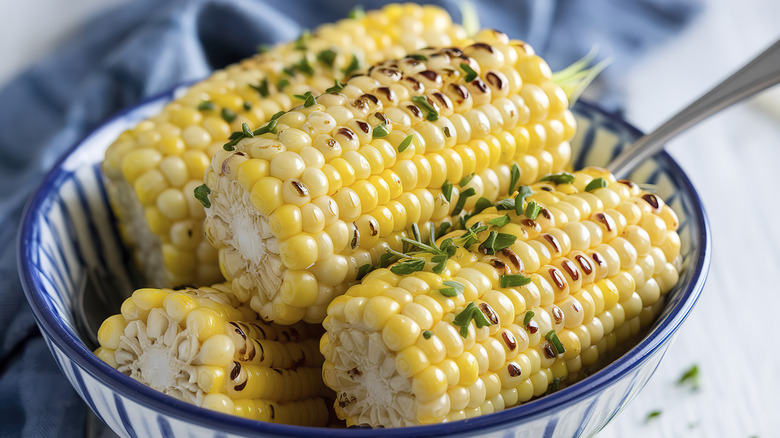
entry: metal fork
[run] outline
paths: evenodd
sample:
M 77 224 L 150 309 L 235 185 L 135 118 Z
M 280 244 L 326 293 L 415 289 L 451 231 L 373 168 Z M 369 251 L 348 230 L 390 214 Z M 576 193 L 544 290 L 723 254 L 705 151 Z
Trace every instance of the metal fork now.
M 663 149 L 667 141 L 706 118 L 746 98 L 754 95 L 780 82 L 780 39 L 739 70 L 681 111 L 669 119 L 654 131 L 641 137 L 612 160 L 607 167 L 617 178 L 624 178 L 634 167 Z

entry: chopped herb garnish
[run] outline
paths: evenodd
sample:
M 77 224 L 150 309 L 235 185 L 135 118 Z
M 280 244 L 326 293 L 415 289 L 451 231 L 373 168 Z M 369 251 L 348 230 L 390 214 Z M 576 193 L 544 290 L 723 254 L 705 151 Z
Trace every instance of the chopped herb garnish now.
M 459 185 L 460 187 L 464 187 L 466 185 L 474 178 L 475 174 L 473 171 L 472 173 L 464 177 L 460 180 Z
M 446 126 L 442 128 L 442 130 L 445 136 L 449 138 L 450 137 L 452 137 L 451 131 L 450 131 L 449 127 Z
M 519 166 L 515 163 L 513 163 L 510 172 L 510 182 L 508 192 L 510 195 L 513 194 L 519 181 L 521 176 L 521 172 Z
M 277 119 L 271 119 L 267 124 L 253 131 L 254 136 L 261 135 L 267 133 L 269 133 L 276 134 L 277 132 L 276 128 L 277 124 Z
M 325 90 L 327 94 L 328 93 L 340 93 L 343 89 L 345 84 L 341 84 L 338 80 L 334 80 L 334 86 L 331 87 Z
M 360 280 L 372 270 L 372 266 L 369 264 L 364 264 L 358 268 L 357 277 L 355 279 Z
M 204 100 L 196 108 L 200 111 L 211 111 L 215 109 L 215 106 L 213 102 Z
M 484 242 L 480 245 L 480 249 L 483 249 L 488 255 L 492 255 L 512 245 L 515 241 L 517 237 L 514 235 L 506 233 L 499 233 L 495 231 L 490 231 L 488 236 Z
M 242 132 L 244 137 L 246 138 L 250 138 L 254 137 L 254 135 L 252 131 L 249 127 L 247 123 L 243 123 L 242 126 Z
M 276 86 L 279 91 L 283 90 L 285 88 L 290 85 L 289 79 L 283 78 L 277 82 Z
M 299 62 L 293 66 L 296 70 L 310 77 L 314 75 L 315 71 L 311 65 L 310 65 L 308 60 L 306 56 L 303 56 Z
M 497 227 L 502 227 L 506 225 L 511 221 L 508 214 L 505 214 L 505 215 L 498 217 L 492 219 L 488 221 L 491 225 L 493 225 Z
M 472 187 L 471 187 L 461 192 L 454 208 L 452 212 L 452 216 L 456 216 L 460 214 L 468 198 L 476 194 L 476 190 Z
M 541 210 L 541 206 L 535 201 L 530 201 L 527 205 L 524 212 L 525 216 L 532 220 L 536 220 Z
M 489 326 L 491 325 L 490 321 L 485 316 L 479 308 L 474 302 L 470 302 L 463 311 L 456 315 L 452 323 L 454 325 L 460 327 L 459 333 L 464 338 L 468 337 L 468 329 L 471 321 L 473 320 L 478 328 Z
M 257 85 L 249 84 L 250 87 L 255 90 L 264 98 L 269 96 L 268 82 L 267 78 L 265 78 Z
M 223 108 L 221 112 L 221 117 L 228 123 L 232 123 L 235 119 L 237 116 L 235 112 L 228 108 Z
M 317 57 L 318 61 L 325 65 L 332 67 L 334 63 L 337 53 L 329 48 L 318 53 Z
M 550 330 L 546 335 L 545 338 L 551 344 L 558 354 L 562 354 L 566 351 L 556 332 L 554 330 Z
M 651 420 L 660 416 L 662 412 L 659 410 L 655 410 L 648 413 L 645 420 L 646 422 Z
M 388 136 L 389 135 L 389 131 L 387 129 L 383 124 L 380 124 L 373 128 L 373 135 L 372 133 L 373 138 L 383 138 Z
M 427 97 L 423 96 L 415 96 L 411 99 L 416 105 L 427 112 L 426 118 L 430 121 L 437 121 L 439 116 L 439 115 L 435 107 L 429 102 Z
M 526 285 L 532 282 L 531 278 L 527 277 L 520 273 L 514 274 L 508 274 L 500 276 L 500 285 L 502 288 L 517 287 Z M 525 318 L 526 320 L 530 320 L 534 315 L 532 311 L 527 311 Z M 528 321 L 523 324 L 527 325 Z
M 251 110 L 252 106 L 252 103 L 248 101 L 244 101 L 242 107 L 243 105 L 244 110 L 247 111 Z
M 443 295 L 447 297 L 454 297 L 461 294 L 465 291 L 465 287 L 462 283 L 455 281 L 451 280 L 443 281 L 444 288 L 439 289 L 439 292 Z
M 380 262 L 379 266 L 382 268 L 386 268 L 397 261 L 401 258 L 395 254 L 389 252 L 384 254 L 380 257 Z
M 399 154 L 400 153 L 407 149 L 411 143 L 413 139 L 413 134 L 409 134 L 399 145 L 397 149 L 398 149 Z
M 560 388 L 561 377 L 557 377 L 555 378 L 554 378 L 552 383 L 548 386 L 547 394 L 549 394 L 558 391 Z
M 589 192 L 597 190 L 603 188 L 607 187 L 608 185 L 607 181 L 600 177 L 598 177 L 589 182 L 585 188 L 585 191 Z
M 515 198 L 515 212 L 518 216 L 523 214 L 524 208 L 525 198 L 533 194 L 533 190 L 528 186 L 520 186 L 518 189 L 518 193 Z
M 425 55 L 421 54 L 411 54 L 406 56 L 408 57 L 406 58 L 410 58 L 421 61 L 427 61 L 428 59 L 429 58 Z
M 534 316 L 535 315 L 533 311 L 530 310 L 525 313 L 523 321 L 523 326 L 527 326 L 531 321 Z M 529 281 L 530 283 L 530 278 Z
M 366 14 L 364 9 L 362 5 L 357 5 L 349 12 L 348 17 L 352 19 L 360 19 L 364 18 Z
M 557 185 L 560 184 L 570 184 L 575 181 L 575 177 L 572 173 L 566 172 L 560 172 L 562 173 L 552 174 L 548 175 L 540 179 L 540 181 L 547 181 Z
M 478 75 L 476 71 L 467 64 L 466 63 L 462 63 L 461 62 L 460 67 L 466 73 L 465 80 L 466 82 L 470 82 L 477 78 Z
M 209 193 L 210 195 L 211 190 L 206 184 L 202 184 L 194 189 L 194 197 L 206 208 L 210 208 L 211 206 L 210 200 L 208 198 Z
M 281 117 L 281 116 L 285 114 L 285 111 L 283 110 L 276 113 L 272 116 L 270 120 L 272 121 L 277 119 Z
M 303 100 L 304 100 L 304 107 L 309 107 L 314 105 L 317 103 L 316 100 L 315 96 L 313 95 L 311 91 L 307 91 L 305 94 L 301 95 L 293 95 L 293 97 Z
M 430 330 L 424 330 L 422 333 L 423 338 L 426 339 L 426 340 L 431 338 L 433 334 L 434 333 Z
M 445 221 L 441 223 L 440 224 L 436 232 L 437 236 L 441 236 L 445 235 L 451 226 L 451 223 Z
M 348 76 L 355 71 L 357 71 L 360 67 L 359 61 L 357 55 L 353 55 L 352 59 L 349 65 L 342 70 L 345 76 Z
M 409 259 L 404 259 L 396 263 L 390 267 L 390 271 L 398 275 L 405 275 L 413 273 L 413 272 L 422 271 L 425 267 L 426 262 L 425 259 L 419 258 L 407 258 Z
M 497 202 L 495 205 L 497 210 L 501 211 L 504 210 L 515 210 L 515 199 L 511 198 L 507 198 Z
M 448 202 L 451 202 L 451 197 L 452 195 L 453 185 L 447 180 L 446 179 L 441 188 L 443 194 L 445 198 Z
M 472 212 L 472 216 L 482 212 L 483 211 L 487 208 L 493 206 L 493 203 L 488 199 L 484 197 L 481 197 L 476 201 L 475 206 Z
M 677 382 L 677 385 L 681 385 L 680 386 L 688 384 L 690 385 L 692 389 L 699 389 L 699 383 L 700 385 L 699 376 L 699 371 L 698 367 L 695 363 L 687 370 L 682 375 Z
M 304 30 L 294 44 L 294 49 L 296 50 L 305 51 L 307 48 L 307 44 L 312 38 L 312 33 L 308 30 Z
M 467 248 L 473 244 L 479 242 L 478 233 L 488 230 L 488 225 L 482 225 L 481 223 L 477 222 L 467 229 L 463 235 L 458 238 L 458 242 L 464 247 Z

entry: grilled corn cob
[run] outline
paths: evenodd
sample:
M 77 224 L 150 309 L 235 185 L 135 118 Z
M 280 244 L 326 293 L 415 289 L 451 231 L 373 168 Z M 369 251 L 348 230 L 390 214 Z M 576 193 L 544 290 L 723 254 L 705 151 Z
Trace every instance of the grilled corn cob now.
M 272 422 L 316 426 L 327 425 L 329 412 L 325 398 L 330 392 L 323 384 L 321 378 L 322 357 L 318 350 L 318 340 L 321 330 L 306 325 L 280 326 L 259 321 L 256 313 L 235 299 L 228 284 L 219 284 L 212 287 L 179 290 L 161 289 L 139 289 L 122 304 L 121 313 L 107 318 L 100 327 L 98 334 L 100 346 L 95 353 L 103 360 L 125 374 L 155 389 L 190 403 L 242 417 Z
M 193 189 L 201 184 L 210 159 L 223 145 L 232 131 L 240 130 L 243 123 L 258 125 L 269 120 L 274 113 L 303 103 L 297 96 L 309 91 L 319 94 L 358 68 L 381 60 L 395 58 L 422 47 L 461 44 L 466 37 L 463 28 L 453 23 L 446 11 L 437 7 L 393 4 L 361 16 L 321 26 L 311 34 L 305 33 L 296 41 L 276 46 L 269 51 L 216 72 L 208 79 L 191 87 L 184 95 L 166 106 L 162 112 L 120 135 L 107 152 L 103 166 L 110 200 L 118 220 L 120 233 L 125 243 L 133 249 L 134 257 L 151 287 L 170 287 L 189 284 L 206 285 L 221 281 L 216 252 L 202 236 L 203 207 L 192 197 Z
M 502 410 L 581 378 L 584 368 L 594 364 L 609 351 L 649 325 L 662 308 L 665 294 L 677 283 L 681 260 L 676 215 L 660 198 L 627 181 L 616 182 L 609 172 L 591 168 L 573 175 L 556 175 L 551 182 L 540 182 L 519 190 L 517 214 L 512 202 L 502 201 L 467 219 L 467 228 L 439 238 L 437 247 L 414 242 L 420 253 L 398 255 L 401 260 L 387 268 L 377 269 L 330 304 L 320 347 L 325 357 L 323 377 L 326 384 L 337 392 L 336 413 L 348 423 L 389 427 L 452 421 Z M 446 262 L 434 258 L 446 252 Z
M 475 43 L 463 48 L 425 49 L 400 60 L 382 62 L 318 98 L 308 94 L 306 103 L 252 132 L 247 125 L 213 157 L 202 187 L 206 209 L 205 233 L 219 250 L 220 266 L 225 277 L 232 280 L 238 298 L 247 301 L 265 319 L 285 324 L 299 321 L 322 322 L 327 304 L 357 278 L 361 266 L 378 263 L 387 246 L 399 251 L 400 239 L 413 223 L 444 222 L 461 210 L 473 208 L 481 197 L 490 202 L 508 194 L 510 184 L 533 182 L 538 176 L 558 171 L 568 165 L 574 124 L 565 93 L 551 81 L 548 65 L 525 43 L 510 40 L 498 31 L 478 33 Z

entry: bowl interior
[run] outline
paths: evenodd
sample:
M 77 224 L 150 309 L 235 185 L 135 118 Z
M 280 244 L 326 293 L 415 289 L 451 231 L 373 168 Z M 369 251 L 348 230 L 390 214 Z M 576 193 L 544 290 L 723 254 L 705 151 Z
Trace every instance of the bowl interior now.
M 140 384 L 114 370 L 94 356 L 80 337 L 74 312 L 77 291 L 91 272 L 108 273 L 116 292 L 127 294 L 140 285 L 128 267 L 129 258 L 113 225 L 114 220 L 102 182 L 100 164 L 106 148 L 123 130 L 156 113 L 178 93 L 174 90 L 143 103 L 116 116 L 77 145 L 54 167 L 28 205 L 19 237 L 19 265 L 27 297 L 51 350 L 61 350 L 72 362 L 125 397 L 164 411 L 168 414 L 238 431 L 258 431 L 298 434 L 296 427 L 268 425 L 214 413 L 170 398 Z M 572 404 L 638 366 L 644 358 L 666 343 L 690 310 L 702 287 L 709 259 L 709 231 L 703 208 L 693 186 L 671 157 L 664 153 L 638 167 L 630 176 L 633 181 L 651 186 L 679 215 L 684 270 L 679 283 L 667 297 L 667 304 L 648 335 L 621 358 L 588 378 L 551 395 L 507 410 L 462 422 L 418 428 L 421 432 L 438 434 L 459 433 L 499 428 L 541 416 L 559 406 Z M 604 165 L 623 148 L 641 134 L 637 129 L 587 103 L 579 102 L 573 107 L 578 123 L 578 132 L 572 143 L 574 169 L 589 165 Z M 322 434 L 335 436 L 344 431 L 323 428 Z

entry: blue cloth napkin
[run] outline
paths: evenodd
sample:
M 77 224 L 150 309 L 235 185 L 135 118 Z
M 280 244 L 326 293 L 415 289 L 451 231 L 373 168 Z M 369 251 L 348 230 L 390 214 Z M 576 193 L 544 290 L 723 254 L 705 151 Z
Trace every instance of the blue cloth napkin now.
M 16 269 L 15 237 L 23 204 L 47 171 L 66 150 L 114 112 L 179 83 L 205 77 L 212 70 L 251 55 L 259 44 L 295 39 L 302 31 L 345 16 L 355 5 L 354 1 L 287 0 L 282 3 L 264 0 L 177 0 L 169 1 L 147 0 L 131 2 L 93 18 L 71 39 L 46 58 L 0 90 L 0 196 L 0 436 L 84 436 L 86 408 L 56 366 L 43 341 L 24 298 Z M 474 0 L 482 27 L 496 28 L 532 44 L 556 70 L 586 54 L 593 45 L 599 46 L 599 58 L 612 57 L 615 62 L 601 76 L 602 104 L 620 110 L 619 78 L 647 49 L 680 30 L 700 8 L 699 0 L 578 0 Z M 448 9 L 456 20 L 462 19 L 456 0 L 432 1 Z M 382 6 L 386 1 L 372 0 L 363 3 L 366 10 Z

